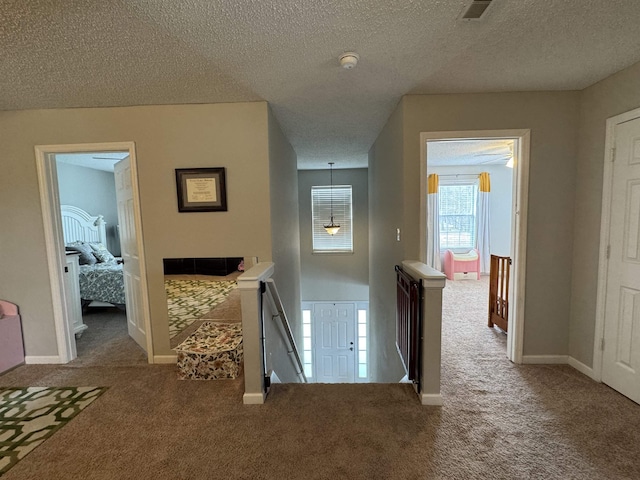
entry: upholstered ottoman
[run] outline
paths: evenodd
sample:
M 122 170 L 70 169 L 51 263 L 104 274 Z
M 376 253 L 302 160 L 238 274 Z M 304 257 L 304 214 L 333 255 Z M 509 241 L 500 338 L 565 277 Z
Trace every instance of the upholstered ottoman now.
M 193 379 L 204 380 L 237 378 L 241 371 L 243 355 L 242 328 L 240 323 L 229 323 L 205 322 L 196 331 L 176 347 L 177 357 L 178 375 L 179 379 Z

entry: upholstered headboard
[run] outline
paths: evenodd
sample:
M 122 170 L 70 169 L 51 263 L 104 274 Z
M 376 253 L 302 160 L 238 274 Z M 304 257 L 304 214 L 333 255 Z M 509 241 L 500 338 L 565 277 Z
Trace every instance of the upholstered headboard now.
M 76 241 L 93 242 L 99 242 L 106 246 L 106 224 L 102 215 L 93 216 L 78 207 L 67 205 L 61 205 L 63 235 L 65 244 L 71 243 Z

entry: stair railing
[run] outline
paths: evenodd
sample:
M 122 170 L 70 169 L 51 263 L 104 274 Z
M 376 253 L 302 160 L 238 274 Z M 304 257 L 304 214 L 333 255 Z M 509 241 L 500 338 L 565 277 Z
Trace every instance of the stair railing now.
M 274 280 L 271 278 L 265 281 L 266 287 L 265 295 L 271 307 L 271 311 L 276 313 L 272 315 L 272 320 L 276 322 L 278 326 L 286 345 L 288 354 L 294 366 L 297 375 L 301 383 L 307 383 L 307 379 L 304 373 L 304 366 L 291 330 L 290 325 L 283 306 Z

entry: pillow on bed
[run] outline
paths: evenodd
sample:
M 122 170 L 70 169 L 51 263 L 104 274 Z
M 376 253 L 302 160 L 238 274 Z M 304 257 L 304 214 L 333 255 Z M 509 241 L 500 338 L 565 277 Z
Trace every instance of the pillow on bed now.
M 115 262 L 115 258 L 111 252 L 109 252 L 107 248 L 101 243 L 89 243 L 94 255 L 100 263 L 111 263 Z
M 77 241 L 66 245 L 65 248 L 68 251 L 74 251 L 79 253 L 79 265 L 93 265 L 97 263 L 97 259 L 94 255 L 93 251 L 89 244 L 83 242 Z

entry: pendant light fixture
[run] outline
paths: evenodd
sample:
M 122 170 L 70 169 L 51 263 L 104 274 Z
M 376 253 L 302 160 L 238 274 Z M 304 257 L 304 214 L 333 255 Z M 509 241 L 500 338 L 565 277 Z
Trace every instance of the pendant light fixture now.
M 340 225 L 334 223 L 333 208 L 333 188 L 332 169 L 334 162 L 329 162 L 330 168 L 331 189 L 330 192 L 330 224 L 323 226 L 329 235 L 334 235 L 340 230 Z

